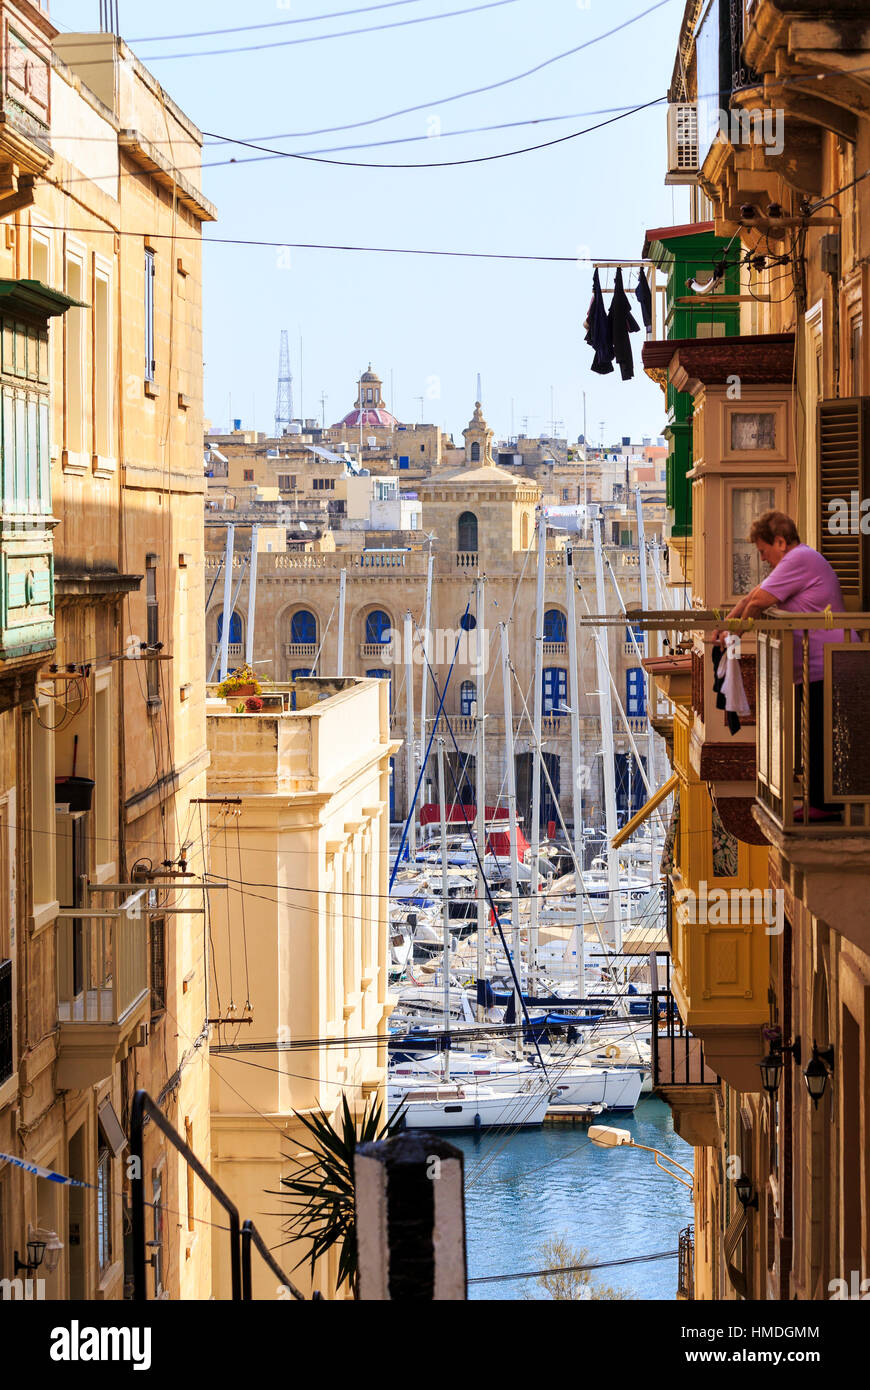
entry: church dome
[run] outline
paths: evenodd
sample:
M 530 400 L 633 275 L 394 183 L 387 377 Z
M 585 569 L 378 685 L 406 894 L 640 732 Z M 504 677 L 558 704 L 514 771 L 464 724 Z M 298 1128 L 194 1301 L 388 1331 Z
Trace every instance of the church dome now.
M 381 378 L 374 372 L 369 364 L 368 369 L 361 374 L 358 380 L 358 390 L 354 408 L 345 415 L 339 423 L 339 427 L 354 428 L 375 428 L 396 430 L 398 422 L 386 406 L 383 398 Z

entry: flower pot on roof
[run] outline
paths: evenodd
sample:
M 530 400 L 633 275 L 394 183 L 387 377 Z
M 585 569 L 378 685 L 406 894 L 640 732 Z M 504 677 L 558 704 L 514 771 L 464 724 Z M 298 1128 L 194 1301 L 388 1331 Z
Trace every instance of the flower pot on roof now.
M 219 685 L 217 691 L 218 695 L 234 702 L 242 697 L 258 696 L 261 692 L 261 686 L 257 677 L 250 667 L 245 666 L 229 674 Z

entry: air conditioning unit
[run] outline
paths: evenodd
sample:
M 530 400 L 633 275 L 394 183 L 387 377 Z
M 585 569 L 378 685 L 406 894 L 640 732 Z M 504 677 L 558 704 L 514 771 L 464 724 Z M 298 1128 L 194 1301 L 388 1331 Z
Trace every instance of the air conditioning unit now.
M 673 103 L 668 106 L 667 145 L 667 173 L 665 179 L 666 185 L 695 184 L 699 171 L 698 122 L 697 106 L 693 103 Z

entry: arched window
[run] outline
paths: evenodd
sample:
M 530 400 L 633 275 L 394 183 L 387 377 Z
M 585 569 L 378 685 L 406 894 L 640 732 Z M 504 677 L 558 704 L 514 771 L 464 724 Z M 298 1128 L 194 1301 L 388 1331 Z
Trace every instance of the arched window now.
M 315 674 L 313 670 L 309 668 L 302 668 L 292 671 L 292 678 L 294 681 L 299 678 L 305 678 L 313 676 Z
M 470 458 L 472 462 L 480 462 L 480 443 L 475 441 L 471 446 Z
M 388 615 L 382 610 L 374 610 L 367 615 L 365 627 L 365 642 L 385 644 L 389 642 L 391 633 L 391 621 Z
M 229 643 L 242 643 L 242 624 L 240 615 L 234 611 L 230 618 L 229 631 Z M 223 612 L 219 612 L 217 620 L 217 639 L 219 643 L 221 639 L 223 631 Z
M 464 512 L 459 516 L 457 531 L 457 550 L 467 552 L 476 552 L 478 548 L 478 523 L 475 514 L 468 512 Z
M 470 680 L 466 680 L 462 682 L 460 690 L 460 707 L 462 716 L 471 716 L 474 712 L 473 707 L 476 700 L 476 687 L 474 682 Z
M 553 718 L 565 713 L 565 708 L 567 701 L 567 671 L 563 668 L 544 668 L 543 673 L 543 714 Z
M 555 643 L 565 643 L 567 639 L 567 624 L 566 617 L 559 609 L 549 609 L 544 612 L 543 636 L 545 641 Z
M 315 617 L 309 610 L 299 610 L 291 617 L 291 628 L 290 639 L 292 644 L 315 644 L 317 639 L 317 626 Z

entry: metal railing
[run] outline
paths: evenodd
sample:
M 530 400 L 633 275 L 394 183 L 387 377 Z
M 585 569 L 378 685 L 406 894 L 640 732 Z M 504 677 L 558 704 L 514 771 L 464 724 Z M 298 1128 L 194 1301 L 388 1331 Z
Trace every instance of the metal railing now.
M 12 988 L 13 980 L 11 959 L 5 959 L 0 964 L 0 1084 L 4 1083 L 12 1075 L 14 1062 L 13 1041 L 13 1003 Z
M 133 1283 L 133 1300 L 139 1302 L 147 1301 L 145 1217 L 144 1158 L 144 1128 L 146 1119 L 153 1121 L 226 1213 L 229 1221 L 231 1299 L 235 1301 L 252 1301 L 251 1246 L 255 1246 L 267 1265 L 295 1300 L 305 1301 L 304 1295 L 299 1291 L 273 1258 L 253 1222 L 247 1220 L 242 1224 L 238 1209 L 162 1112 L 148 1092 L 139 1089 L 134 1096 L 131 1109 L 129 1144 L 130 1148 Z
M 783 830 L 796 834 L 854 834 L 856 829 L 870 830 L 870 744 L 866 738 L 867 708 L 870 703 L 870 614 L 848 614 L 849 629 L 839 629 L 837 614 L 824 625 L 834 627 L 838 640 L 825 641 L 823 679 L 810 683 L 808 631 L 758 630 L 757 667 L 757 799 Z M 815 799 L 840 810 L 828 810 L 820 824 L 817 806 L 810 813 L 812 781 L 819 784 Z M 825 621 L 817 618 L 813 626 L 818 630 Z
M 57 1016 L 60 1023 L 103 1024 L 119 1024 L 149 991 L 145 920 L 122 913 L 116 918 L 88 916 L 84 908 L 76 914 L 63 908 L 58 916 L 57 983 Z
M 651 1051 L 653 1088 L 672 1086 L 710 1086 L 718 1083 L 718 1076 L 706 1065 L 702 1042 L 686 1030 L 670 989 L 671 958 L 667 956 L 665 962 L 667 988 L 651 992 Z
M 690 1225 L 679 1233 L 678 1252 L 678 1278 L 677 1297 L 683 1300 L 694 1300 L 694 1226 Z

